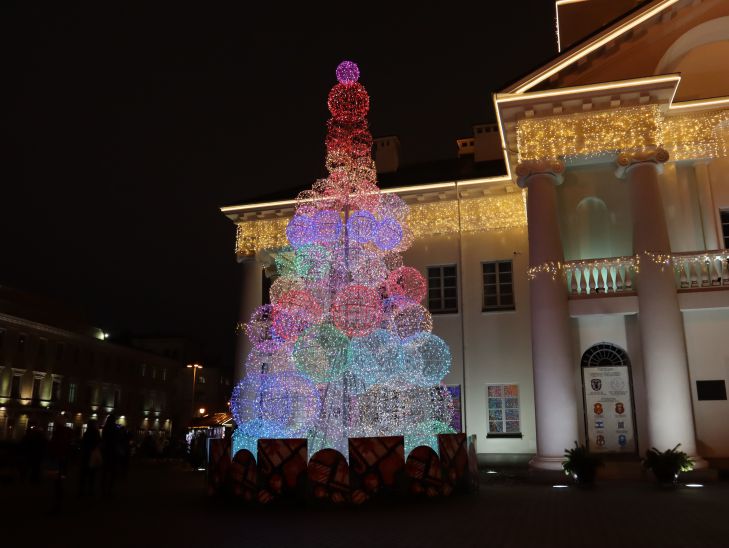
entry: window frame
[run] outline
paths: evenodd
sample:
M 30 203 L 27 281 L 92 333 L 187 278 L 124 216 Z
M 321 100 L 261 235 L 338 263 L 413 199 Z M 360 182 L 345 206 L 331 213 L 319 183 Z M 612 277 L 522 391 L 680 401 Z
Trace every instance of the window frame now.
M 481 261 L 481 276 L 482 300 L 481 305 L 482 313 L 506 312 L 516 310 L 516 303 L 514 287 L 514 270 L 513 259 L 499 259 L 495 260 Z M 510 269 L 511 281 L 508 283 L 511 287 L 511 304 L 501 304 L 502 292 L 502 285 L 508 284 L 500 281 L 500 276 L 508 272 L 500 270 L 500 265 L 508 262 Z M 486 302 L 487 295 L 486 290 L 487 285 L 495 287 L 497 303 L 496 305 L 487 305 Z M 486 284 L 486 269 L 487 265 L 494 265 L 495 269 L 494 273 L 488 273 L 495 275 L 495 283 Z
M 427 308 L 430 313 L 436 315 L 458 314 L 460 306 L 459 299 L 459 288 L 458 267 L 457 263 L 449 263 L 447 264 L 438 264 L 426 266 L 427 284 Z M 455 308 L 445 308 L 446 297 L 445 294 L 446 289 L 455 289 L 455 297 L 449 297 L 448 300 L 455 299 Z M 431 290 L 439 289 L 440 294 L 437 299 L 441 303 L 440 308 L 434 308 L 431 305 Z M 448 276 L 449 279 L 453 278 L 455 282 L 454 286 L 446 286 L 445 282 L 446 278 L 445 271 L 446 268 L 454 268 L 454 276 Z M 431 287 L 431 270 L 438 269 L 438 274 L 439 288 Z
M 503 438 L 507 439 L 512 438 L 523 438 L 521 407 L 521 392 L 519 383 L 510 382 L 512 383 L 486 383 L 486 423 L 487 438 Z M 517 401 L 518 424 L 519 432 L 506 432 L 506 399 L 515 397 Z M 491 406 L 489 400 L 501 400 L 502 418 L 498 421 L 492 421 L 490 417 Z M 516 396 L 506 396 L 503 391 L 506 386 L 515 386 L 517 392 Z M 490 432 L 491 422 L 501 422 L 503 430 L 500 432 Z M 489 396 L 489 389 L 493 387 L 500 387 L 502 396 Z

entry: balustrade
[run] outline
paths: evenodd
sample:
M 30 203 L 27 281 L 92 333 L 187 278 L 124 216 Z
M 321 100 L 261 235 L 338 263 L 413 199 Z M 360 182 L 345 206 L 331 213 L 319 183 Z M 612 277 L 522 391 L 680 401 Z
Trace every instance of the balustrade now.
M 562 266 L 569 296 L 602 296 L 608 294 L 616 294 L 634 291 L 639 271 L 636 256 L 566 262 Z M 677 290 L 693 290 L 707 288 L 729 288 L 729 254 L 725 251 L 693 252 L 674 254 L 670 255 L 670 262 L 675 274 Z M 643 260 L 654 260 L 649 257 L 643 257 Z
M 672 262 L 675 271 L 677 288 L 682 290 L 729 286 L 729 255 L 723 251 L 713 251 L 700 253 L 681 253 L 672 255 Z
M 630 292 L 634 290 L 635 262 L 635 257 L 618 257 L 620 258 L 602 259 L 587 261 L 574 261 L 568 262 L 563 265 L 569 296 L 600 295 L 615 293 Z

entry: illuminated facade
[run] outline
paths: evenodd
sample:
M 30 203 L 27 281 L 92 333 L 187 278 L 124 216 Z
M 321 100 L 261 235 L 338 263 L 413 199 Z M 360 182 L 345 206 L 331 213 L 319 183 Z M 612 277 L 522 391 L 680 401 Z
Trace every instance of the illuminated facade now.
M 0 288 L 0 439 L 21 440 L 29 425 L 34 425 L 51 436 L 55 424 L 59 421 L 74 429 L 76 436 L 80 437 L 89 420 L 96 420 L 100 428 L 111 412 L 135 435 L 150 434 L 168 436 L 179 417 L 179 406 L 175 405 L 182 365 L 179 361 L 109 342 L 101 330 L 91 327 L 68 311 L 40 298 L 6 288 Z
M 496 173 L 482 169 L 424 170 L 420 179 L 391 159 L 397 148 L 387 138 L 375 146 L 382 187 L 407 201 L 415 243 L 402 257 L 429 280 L 427 301 L 437 334 L 452 348 L 453 366 L 444 383 L 460 388 L 463 431 L 477 435 L 480 454 L 529 454 L 534 468 L 559 470 L 564 450 L 578 440 L 597 452 L 641 455 L 653 445 L 663 450 L 680 443 L 701 468 L 709 458 L 729 458 L 729 427 L 723 418 L 729 410 L 725 386 L 729 372 L 729 348 L 723 340 L 729 330 L 729 73 L 725 60 L 729 54 L 729 4 L 721 1 L 658 0 L 639 6 L 595 33 L 579 10 L 591 10 L 593 2 L 557 2 L 558 17 L 562 51 L 557 58 L 493 97 L 498 125 L 475 127 L 474 138 L 459 141 L 459 165 L 493 166 L 493 143 L 504 158 Z M 285 228 L 296 204 L 292 200 L 228 206 L 222 210 L 237 226 L 236 252 L 243 269 L 242 323 L 260 303 L 275 269 L 276 250 L 285 244 Z M 241 334 L 236 366 L 240 368 L 249 350 Z M 613 2 L 611 9 L 632 9 L 636 2 Z

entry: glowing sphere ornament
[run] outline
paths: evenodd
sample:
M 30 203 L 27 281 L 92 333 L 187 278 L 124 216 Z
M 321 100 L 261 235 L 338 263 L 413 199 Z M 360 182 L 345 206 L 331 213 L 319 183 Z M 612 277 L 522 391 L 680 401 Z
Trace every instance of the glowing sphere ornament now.
M 378 224 L 374 216 L 369 211 L 361 210 L 353 213 L 349 218 L 347 222 L 347 234 L 350 239 L 360 243 L 366 243 L 371 241 Z
M 387 217 L 378 222 L 374 237 L 374 242 L 381 250 L 390 250 L 396 247 L 401 242 L 403 235 L 403 231 L 399 222 L 393 218 Z
M 355 265 L 350 268 L 352 279 L 355 283 L 372 287 L 379 286 L 384 282 L 389 272 L 381 257 L 370 252 L 369 254 L 359 257 Z
M 255 345 L 247 357 L 245 365 L 246 374 L 262 374 L 293 370 L 295 366 L 292 356 L 292 349 L 291 344 L 281 340 L 265 340 Z
M 269 293 L 270 300 L 272 304 L 276 304 L 282 295 L 290 291 L 297 290 L 303 290 L 307 288 L 304 280 L 299 278 L 279 277 L 272 282 Z
M 392 329 L 400 338 L 407 338 L 421 332 L 428 332 L 432 331 L 433 325 L 432 315 L 425 307 L 418 303 L 410 302 L 395 308 L 390 317 L 390 324 Z
M 349 123 L 357 122 L 365 118 L 369 109 L 369 97 L 364 87 L 356 82 L 344 84 L 340 83 L 334 86 L 329 94 L 328 101 L 328 106 L 333 118 L 338 122 Z
M 254 310 L 249 321 L 245 326 L 245 333 L 253 346 L 263 341 L 273 338 L 272 325 L 273 305 L 262 305 Z
M 415 302 L 419 302 L 425 297 L 427 290 L 427 285 L 425 280 L 418 270 L 411 267 L 403 266 L 391 272 L 386 282 L 386 288 L 389 296 L 403 296 Z
M 273 308 L 272 321 L 272 328 L 277 336 L 287 340 L 294 340 L 307 328 L 317 321 L 322 316 L 322 311 L 317 302 L 310 292 L 301 290 L 294 290 L 283 294 Z
M 313 222 L 315 233 L 315 241 L 324 244 L 330 244 L 338 241 L 342 230 L 342 221 L 339 212 L 332 210 L 323 210 L 318 212 L 314 215 Z
M 339 291 L 333 303 L 331 312 L 334 323 L 340 330 L 350 337 L 366 335 L 379 325 L 381 317 L 380 295 L 375 289 L 362 285 L 352 284 Z
M 294 370 L 266 375 L 260 389 L 260 415 L 263 420 L 279 424 L 293 437 L 305 436 L 313 426 L 319 412 L 321 403 L 319 393 L 315 384 L 309 379 Z
M 447 344 L 437 336 L 427 332 L 422 332 L 414 335 L 405 340 L 403 348 L 404 356 L 404 367 L 408 380 L 414 384 L 421 386 L 436 386 L 448 372 L 451 364 L 451 355 Z
M 403 358 L 401 341 L 389 332 L 383 329 L 376 329 L 371 333 L 362 337 L 353 338 L 349 346 L 348 355 L 349 367 L 355 377 L 362 380 L 366 386 L 386 383 L 402 372 Z
M 303 214 L 297 214 L 292 217 L 289 222 L 286 229 L 287 238 L 289 242 L 293 247 L 297 247 L 309 244 L 314 243 L 316 236 L 313 220 L 310 216 Z
M 265 379 L 265 375 L 253 372 L 249 372 L 233 389 L 231 397 L 231 412 L 237 424 L 240 425 L 256 419 L 260 419 L 260 396 L 261 388 Z
M 296 275 L 307 281 L 320 280 L 328 275 L 331 267 L 332 255 L 330 251 L 324 246 L 313 244 L 298 248 L 295 255 L 294 264 L 294 268 Z
M 317 383 L 329 382 L 340 377 L 347 367 L 347 352 L 350 340 L 340 331 L 330 323 L 321 323 L 313 326 L 301 335 L 296 342 L 293 349 L 293 357 L 298 371 Z
M 359 69 L 357 64 L 348 60 L 344 60 L 336 67 L 336 76 L 339 83 L 346 84 L 350 84 L 358 81 L 360 74 Z

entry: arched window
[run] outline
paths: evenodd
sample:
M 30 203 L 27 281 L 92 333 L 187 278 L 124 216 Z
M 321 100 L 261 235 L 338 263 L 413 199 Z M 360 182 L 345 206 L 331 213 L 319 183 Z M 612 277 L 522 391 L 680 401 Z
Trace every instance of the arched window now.
M 630 360 L 625 350 L 613 344 L 604 342 L 593 345 L 584 352 L 581 362 L 582 367 L 617 366 L 630 366 Z

